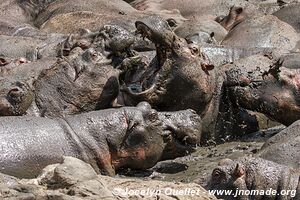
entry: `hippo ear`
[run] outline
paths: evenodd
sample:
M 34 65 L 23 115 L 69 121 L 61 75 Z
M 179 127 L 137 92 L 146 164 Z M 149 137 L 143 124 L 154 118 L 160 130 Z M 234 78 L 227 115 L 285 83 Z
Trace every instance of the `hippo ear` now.
M 241 177 L 245 175 L 245 170 L 244 166 L 238 163 L 236 166 L 235 171 L 234 169 L 234 174 L 237 178 Z

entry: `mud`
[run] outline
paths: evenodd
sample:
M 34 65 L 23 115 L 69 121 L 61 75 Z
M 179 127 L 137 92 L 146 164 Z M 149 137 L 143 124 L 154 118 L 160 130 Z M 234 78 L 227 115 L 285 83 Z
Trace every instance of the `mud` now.
M 118 176 L 122 177 L 129 176 L 134 177 L 138 179 L 149 179 L 180 182 L 187 183 L 193 182 L 198 183 L 202 186 L 205 187 L 213 169 L 217 166 L 219 161 L 225 158 L 236 159 L 240 157 L 247 156 L 255 156 L 258 151 L 262 146 L 266 140 L 274 135 L 284 129 L 284 126 L 279 126 L 272 128 L 255 133 L 254 133 L 238 141 L 227 142 L 219 145 L 204 147 L 198 147 L 196 152 L 195 152 L 190 155 L 172 160 L 164 161 L 160 162 L 151 169 L 146 171 L 136 171 L 127 169 L 123 169 Z

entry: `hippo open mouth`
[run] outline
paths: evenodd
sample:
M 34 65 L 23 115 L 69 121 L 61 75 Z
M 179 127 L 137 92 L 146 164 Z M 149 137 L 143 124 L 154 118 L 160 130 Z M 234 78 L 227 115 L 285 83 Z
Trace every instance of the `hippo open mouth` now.
M 162 20 L 159 16 L 152 16 L 136 21 L 136 33 L 140 34 L 143 39 L 146 39 L 154 43 L 156 50 L 156 57 L 148 64 L 142 63 L 146 69 L 136 76 L 140 78 L 133 82 L 125 82 L 126 86 L 121 89 L 130 96 L 137 97 L 137 96 L 141 99 L 146 99 L 151 102 L 151 99 L 157 101 L 158 96 L 165 94 L 167 85 L 170 81 L 174 63 L 178 63 L 187 61 L 191 59 L 199 58 L 201 59 L 199 63 L 203 69 L 207 67 L 212 68 L 208 58 L 200 53 L 198 47 L 189 45 L 186 40 L 177 36 L 170 28 L 167 21 Z

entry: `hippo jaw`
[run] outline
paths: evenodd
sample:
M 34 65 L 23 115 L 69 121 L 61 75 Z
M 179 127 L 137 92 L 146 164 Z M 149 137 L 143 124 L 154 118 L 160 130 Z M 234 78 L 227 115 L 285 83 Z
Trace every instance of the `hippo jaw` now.
M 143 77 L 147 77 L 145 79 L 140 81 L 138 88 L 134 85 L 125 86 L 123 91 L 135 99 L 142 100 L 146 100 L 151 103 L 160 101 L 162 96 L 166 93 L 168 84 L 172 79 L 173 66 L 181 63 L 185 63 L 193 61 L 197 62 L 205 72 L 214 68 L 206 55 L 200 53 L 198 47 L 192 44 L 188 44 L 184 39 L 179 37 L 172 31 L 167 22 L 156 16 L 155 16 L 135 22 L 137 31 L 144 38 L 146 38 L 155 44 L 156 50 L 156 61 L 143 73 Z
M 232 69 L 226 72 L 226 78 L 225 85 L 233 102 L 237 105 L 249 110 L 251 110 L 263 113 L 270 117 L 270 118 L 288 126 L 300 118 L 300 73 L 299 69 L 288 69 L 280 66 L 282 63 L 277 62 L 268 69 L 255 69 L 246 73 L 240 73 L 240 69 Z

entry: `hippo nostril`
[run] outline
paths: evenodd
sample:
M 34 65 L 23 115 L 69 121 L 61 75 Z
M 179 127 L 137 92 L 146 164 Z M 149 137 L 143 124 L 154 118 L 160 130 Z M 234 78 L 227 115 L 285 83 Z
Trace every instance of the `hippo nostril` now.
M 9 93 L 11 95 L 16 95 L 20 93 L 21 92 L 19 88 L 14 88 L 10 90 Z
M 4 58 L 0 58 L 0 66 L 4 66 L 8 64 L 8 61 L 5 59 Z

